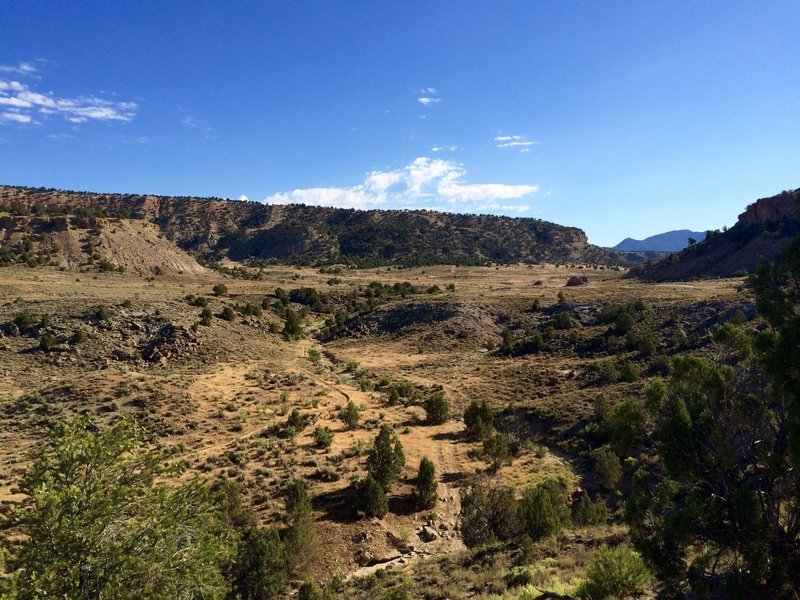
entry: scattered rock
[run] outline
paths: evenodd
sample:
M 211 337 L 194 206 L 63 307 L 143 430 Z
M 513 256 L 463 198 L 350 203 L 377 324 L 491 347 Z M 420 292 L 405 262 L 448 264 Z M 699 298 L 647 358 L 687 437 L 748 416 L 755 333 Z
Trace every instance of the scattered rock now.
M 357 544 L 361 544 L 368 540 L 372 537 L 368 531 L 364 531 L 359 533 L 352 537 L 352 541 Z
M 566 285 L 568 287 L 587 285 L 589 281 L 588 277 L 584 276 L 572 276 L 567 280 Z
M 428 543 L 433 541 L 437 539 L 439 535 L 436 530 L 429 526 L 424 526 L 418 533 L 419 538 L 424 542 Z

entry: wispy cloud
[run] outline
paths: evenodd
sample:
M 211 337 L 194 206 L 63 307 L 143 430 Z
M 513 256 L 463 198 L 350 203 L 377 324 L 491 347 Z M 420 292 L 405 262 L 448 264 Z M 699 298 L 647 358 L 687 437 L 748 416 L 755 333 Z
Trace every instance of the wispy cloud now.
M 435 152 L 450 151 L 452 152 L 460 150 L 460 147 L 453 145 L 446 145 L 444 146 L 433 146 L 430 151 Z
M 536 144 L 538 142 L 527 140 L 527 137 L 523 135 L 500 135 L 493 138 L 498 148 L 519 148 L 522 153 L 530 151 L 530 147 Z
M 437 103 L 441 101 L 441 99 L 436 89 L 431 87 L 427 87 L 429 88 L 424 88 L 418 91 L 419 96 L 416 101 L 425 106 L 429 106 Z
M 32 119 L 29 115 L 18 113 L 20 112 L 5 112 L 0 114 L 0 119 L 10 121 L 21 123 L 30 123 Z
M 112 121 L 129 122 L 135 117 L 138 106 L 133 102 L 120 102 L 92 95 L 87 95 L 70 98 L 56 96 L 53 92 L 41 93 L 36 91 L 28 84 L 18 80 L 0 79 L 0 109 L 6 108 L 7 112 L 2 113 L 2 120 L 20 123 L 40 123 L 44 120 L 55 117 L 59 117 L 76 124 L 91 121 Z M 31 75 L 37 71 L 33 64 L 24 62 L 16 66 L 0 65 L 0 73 L 7 73 L 25 76 Z
M 0 65 L 0 73 L 7 73 L 23 75 L 29 75 L 36 72 L 36 67 L 32 63 L 28 62 L 20 62 L 17 66 L 9 65 Z
M 531 208 L 527 205 L 507 202 L 531 196 L 539 190 L 539 186 L 496 183 L 471 184 L 466 182 L 466 169 L 459 163 L 425 157 L 419 157 L 401 169 L 389 171 L 374 171 L 366 174 L 364 181 L 357 185 L 342 188 L 336 187 L 297 189 L 272 195 L 263 200 L 269 204 L 301 204 L 363 209 L 380 208 L 409 209 L 423 207 L 435 210 L 457 212 L 501 211 L 508 212 L 526 212 Z

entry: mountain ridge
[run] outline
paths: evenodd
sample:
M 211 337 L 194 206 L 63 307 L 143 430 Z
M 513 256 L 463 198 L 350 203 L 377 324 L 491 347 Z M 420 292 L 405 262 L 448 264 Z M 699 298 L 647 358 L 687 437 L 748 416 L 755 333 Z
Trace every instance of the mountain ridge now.
M 0 206 L 30 212 L 56 213 L 75 210 L 143 220 L 158 225 L 166 237 L 194 257 L 202 260 L 277 261 L 301 264 L 347 262 L 365 266 L 384 264 L 468 264 L 529 262 L 620 264 L 626 260 L 621 255 L 590 244 L 583 230 L 531 218 L 445 213 L 420 210 L 360 210 L 297 205 L 267 205 L 254 202 L 206 198 L 125 194 L 107 194 L 0 185 Z
M 688 239 L 692 238 L 698 241 L 702 241 L 706 236 L 706 232 L 698 232 L 685 229 L 681 230 L 674 230 L 650 236 L 640 240 L 629 237 L 612 247 L 613 250 L 634 251 L 675 252 L 681 250 L 689 245 Z

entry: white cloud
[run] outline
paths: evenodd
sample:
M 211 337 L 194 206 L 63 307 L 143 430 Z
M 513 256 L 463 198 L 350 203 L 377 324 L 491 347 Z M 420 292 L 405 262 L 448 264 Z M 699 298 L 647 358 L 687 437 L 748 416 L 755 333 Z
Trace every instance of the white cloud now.
M 17 116 L 4 118 L 21 123 L 32 123 L 37 116 L 54 117 L 58 116 L 72 123 L 84 123 L 90 120 L 108 122 L 114 121 L 129 122 L 135 117 L 138 106 L 133 102 L 119 102 L 92 95 L 65 98 L 56 96 L 51 92 L 45 94 L 32 90 L 28 84 L 15 80 L 0 80 L 0 106 L 14 107 L 16 112 L 4 114 Z M 26 75 L 37 70 L 29 63 L 21 63 L 17 68 L 6 65 L 0 65 L 0 72 L 11 72 Z
M 530 147 L 538 142 L 532 141 L 528 141 L 524 135 L 503 135 L 494 137 L 494 141 L 498 148 L 520 148 L 520 152 L 526 152 L 530 150 Z
M 470 184 L 465 181 L 466 171 L 463 165 L 455 162 L 425 157 L 419 157 L 401 169 L 386 171 L 375 171 L 367 173 L 363 183 L 351 187 L 339 188 L 327 187 L 300 189 L 275 194 L 263 199 L 267 204 L 301 204 L 363 209 L 380 208 L 412 209 L 422 206 L 434 210 L 466 212 L 492 211 L 527 212 L 530 206 L 506 202 L 532 195 L 540 188 L 535 185 L 514 185 L 499 183 Z
M 441 99 L 436 89 L 431 87 L 426 87 L 428 88 L 423 88 L 418 91 L 419 96 L 417 99 L 418 102 L 424 106 L 430 106 L 437 103 L 441 101 Z
M 0 114 L 0 119 L 10 121 L 22 123 L 30 123 L 32 119 L 29 115 L 19 113 L 15 112 L 7 112 Z
M 430 151 L 435 152 L 450 151 L 452 152 L 460 150 L 460 147 L 452 145 L 448 146 L 433 146 Z
M 243 194 L 238 198 L 239 201 L 243 201 L 245 202 L 249 201 L 249 197 Z
M 7 65 L 0 65 L 0 72 L 6 73 L 10 73 L 22 75 L 29 75 L 36 72 L 36 68 L 32 64 L 28 62 L 20 62 L 17 66 Z

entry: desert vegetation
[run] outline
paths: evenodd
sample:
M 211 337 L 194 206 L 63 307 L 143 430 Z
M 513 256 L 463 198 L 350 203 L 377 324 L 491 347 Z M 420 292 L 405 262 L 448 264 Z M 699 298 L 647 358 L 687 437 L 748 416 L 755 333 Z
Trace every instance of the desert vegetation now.
M 798 388 L 798 242 L 791 242 L 780 259 L 746 277 L 655 283 L 624 277 L 622 272 L 581 264 L 372 266 L 220 263 L 193 273 L 152 272 L 9 262 L 0 271 L 0 372 L 0 487 L 4 544 L 0 560 L 3 597 L 356 598 L 605 598 L 633 596 L 791 598 L 797 591 Z M 30 213 L 58 217 L 76 211 L 43 207 Z M 80 218 L 117 219 L 113 201 L 106 212 Z M 38 239 L 20 248 L 36 256 Z M 589 272 L 588 283 L 565 284 Z

